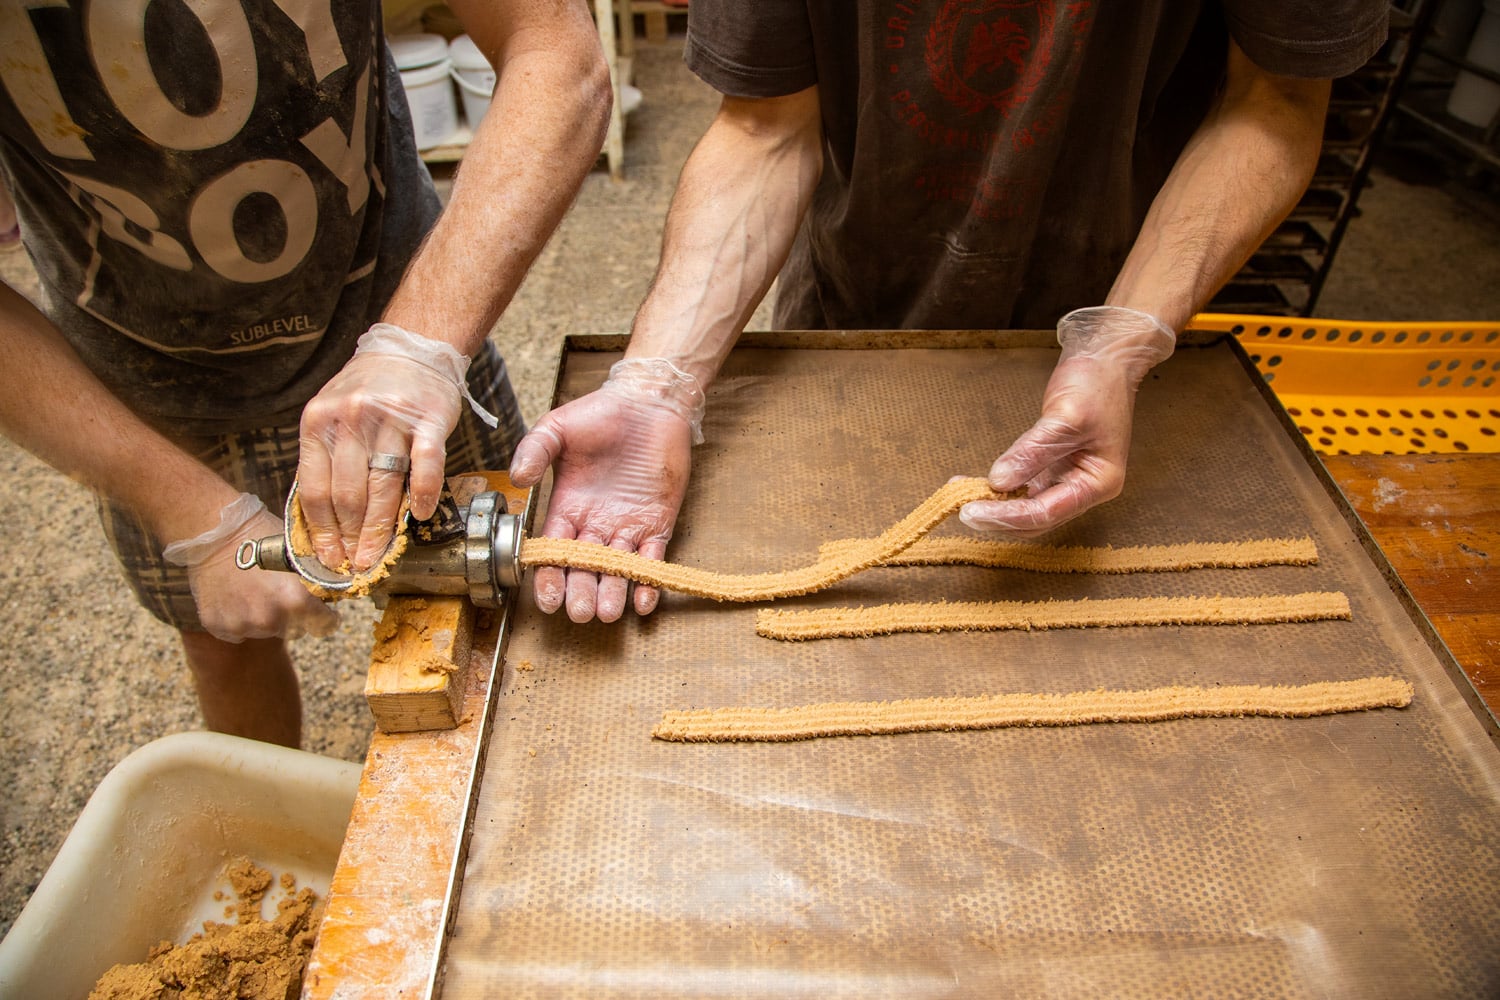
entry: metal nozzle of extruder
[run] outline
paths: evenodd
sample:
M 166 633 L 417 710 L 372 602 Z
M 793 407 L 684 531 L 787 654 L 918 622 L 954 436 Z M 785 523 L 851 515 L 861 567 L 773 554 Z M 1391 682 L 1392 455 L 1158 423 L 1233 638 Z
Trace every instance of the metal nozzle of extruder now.
M 521 569 L 522 518 L 508 513 L 504 496 L 494 491 L 480 492 L 462 507 L 445 491 L 434 516 L 425 522 L 408 518 L 406 531 L 410 541 L 383 578 L 369 589 L 374 596 L 417 594 L 436 595 L 467 595 L 477 607 L 500 608 L 504 591 L 519 584 Z M 287 500 L 283 534 L 243 541 L 235 556 L 238 568 L 295 572 L 309 583 L 337 597 L 357 586 L 358 578 L 328 569 L 312 555 L 297 555 L 292 538 L 298 491 L 295 482 Z

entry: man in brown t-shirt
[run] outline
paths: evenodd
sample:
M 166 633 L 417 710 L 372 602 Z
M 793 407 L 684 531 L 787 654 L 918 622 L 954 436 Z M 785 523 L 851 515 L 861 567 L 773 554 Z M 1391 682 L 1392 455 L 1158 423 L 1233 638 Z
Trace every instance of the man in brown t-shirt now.
M 1190 4 L 967 0 L 808 4 L 795 0 L 692 0 L 686 56 L 689 66 L 724 95 L 720 110 L 683 170 L 667 221 L 661 266 L 635 322 L 625 361 L 602 390 L 546 415 L 516 450 L 511 476 L 526 485 L 555 464 L 556 482 L 543 531 L 662 557 L 681 502 L 704 391 L 778 272 L 776 325 L 783 328 L 1056 328 L 1063 348 L 1034 426 L 1005 448 L 988 475 L 997 492 L 1029 486 L 1026 499 L 969 503 L 960 515 L 970 527 L 1034 536 L 1118 494 L 1123 486 L 1136 388 L 1149 369 L 1171 353 L 1179 332 L 1296 203 L 1316 164 L 1332 78 L 1358 69 L 1386 39 L 1387 5 L 1379 0 L 1237 0 Z M 571 618 L 612 620 L 624 612 L 625 581 L 550 568 L 535 575 L 536 600 L 548 612 L 566 602 Z M 634 606 L 646 614 L 657 595 L 637 587 Z

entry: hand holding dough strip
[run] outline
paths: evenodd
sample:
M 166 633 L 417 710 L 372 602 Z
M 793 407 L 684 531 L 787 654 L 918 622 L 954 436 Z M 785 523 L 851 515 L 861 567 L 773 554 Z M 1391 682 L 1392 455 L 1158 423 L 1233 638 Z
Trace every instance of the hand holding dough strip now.
M 816 592 L 873 566 L 926 565 L 957 563 L 1048 572 L 1124 573 L 1208 568 L 1244 568 L 1268 565 L 1309 565 L 1317 562 L 1317 549 L 1310 538 L 1127 547 L 1064 547 L 963 538 L 928 539 L 923 536 L 966 503 L 997 496 L 982 478 L 964 478 L 947 483 L 910 514 L 876 538 L 840 540 L 823 545 L 816 563 L 789 571 L 742 575 L 730 575 L 648 559 L 597 543 L 528 536 L 520 554 L 520 566 L 558 566 L 598 572 L 681 593 L 720 601 L 755 602 Z
M 998 497 L 983 478 L 963 478 L 948 482 L 908 515 L 874 539 L 867 539 L 802 568 L 786 571 L 744 575 L 729 575 L 652 560 L 596 543 L 540 537 L 527 538 L 520 559 L 522 566 L 563 566 L 623 577 L 659 588 L 719 601 L 750 602 L 814 593 L 892 557 L 916 541 L 966 503 Z
M 1256 624 L 1351 618 L 1347 596 L 1339 592 L 1312 592 L 1292 595 L 1273 594 L 1247 598 L 1221 597 L 1164 597 L 1062 600 L 1034 602 L 949 602 L 892 604 L 858 608 L 835 608 L 800 611 L 761 610 L 757 615 L 757 634 L 768 638 L 790 640 L 869 636 L 907 632 L 984 631 L 1151 625 Z
M 936 697 L 877 702 L 838 702 L 783 708 L 731 708 L 667 711 L 651 735 L 659 740 L 679 742 L 784 742 L 845 735 L 877 735 L 909 732 L 974 730 L 1013 727 L 1068 726 L 1112 722 L 1153 722 L 1187 718 L 1260 716 L 1294 718 L 1409 705 L 1414 689 L 1408 682 L 1390 676 L 1286 686 L 1249 685 L 1210 687 L 1173 686 L 1144 690 L 1099 690 L 1061 694 L 1018 693 L 969 697 Z

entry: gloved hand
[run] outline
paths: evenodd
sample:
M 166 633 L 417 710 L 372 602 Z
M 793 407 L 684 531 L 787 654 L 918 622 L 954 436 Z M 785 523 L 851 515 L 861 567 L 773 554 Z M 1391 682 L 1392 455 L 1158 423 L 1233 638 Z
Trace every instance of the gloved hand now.
M 602 387 L 545 415 L 516 448 L 509 471 L 513 483 L 525 487 L 539 483 L 550 465 L 556 465 L 553 488 L 542 533 L 547 537 L 584 539 L 654 559 L 663 559 L 686 490 L 691 464 L 691 445 L 700 442 L 705 398 L 697 379 L 660 358 L 617 361 Z M 578 570 L 538 566 L 533 580 L 536 605 L 550 614 L 566 601 L 567 613 L 574 622 L 615 621 L 624 613 L 628 581 Z M 655 588 L 637 585 L 634 597 L 635 610 L 644 616 L 654 609 L 660 596 Z
M 282 637 L 289 639 L 308 634 L 319 636 L 331 634 L 338 626 L 339 617 L 334 610 L 312 595 L 295 574 L 254 569 L 241 571 L 235 564 L 236 551 L 243 540 L 282 534 L 282 520 L 269 512 L 257 496 L 242 494 L 222 509 L 218 526 L 199 535 L 167 545 L 162 553 L 168 562 L 186 567 L 199 618 L 206 630 L 219 639 L 235 643 L 252 638 Z
M 1058 321 L 1058 337 L 1063 351 L 1044 392 L 1041 417 L 995 461 L 987 478 L 997 493 L 1029 487 L 1027 498 L 1003 501 L 979 501 L 963 506 L 959 518 L 971 528 L 1023 537 L 1039 535 L 1118 495 L 1124 486 L 1136 392 L 1149 369 L 1172 354 L 1176 339 L 1174 332 L 1154 316 L 1127 308 L 1104 306 L 1075 310 Z
M 298 479 L 301 505 L 316 556 L 327 568 L 365 570 L 380 559 L 392 537 L 410 467 L 411 513 L 424 520 L 434 513 L 444 480 L 445 441 L 456 424 L 464 399 L 493 427 L 499 422 L 471 397 L 464 379 L 471 360 L 449 344 L 414 334 L 389 324 L 378 323 L 360 338 L 354 356 L 305 407 L 301 421 Z

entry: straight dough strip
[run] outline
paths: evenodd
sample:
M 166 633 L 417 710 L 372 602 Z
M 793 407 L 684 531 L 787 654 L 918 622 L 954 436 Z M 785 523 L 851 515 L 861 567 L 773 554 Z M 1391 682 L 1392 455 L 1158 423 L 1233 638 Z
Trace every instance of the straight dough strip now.
M 541 537 L 527 537 L 519 557 L 522 566 L 560 566 L 583 569 L 629 579 L 674 592 L 721 601 L 744 602 L 768 600 L 816 592 L 884 561 L 911 545 L 967 502 L 998 498 L 983 478 L 961 478 L 945 484 L 912 512 L 878 536 L 807 566 L 786 571 L 743 575 L 730 575 L 648 559 L 597 543 Z
M 924 698 L 879 702 L 839 702 L 784 708 L 731 708 L 667 711 L 651 735 L 659 740 L 681 742 L 783 742 L 844 735 L 872 735 L 908 732 L 976 730 L 1009 727 L 1068 726 L 1099 723 L 1152 722 L 1186 718 L 1259 716 L 1294 718 L 1408 705 L 1414 695 L 1411 683 L 1388 676 L 1284 686 L 1165 687 L 1145 690 L 1100 690 L 1062 694 L 1019 693 L 968 697 Z
M 1057 600 L 1037 602 L 949 602 L 892 604 L 858 608 L 834 608 L 794 611 L 763 609 L 757 613 L 757 633 L 763 637 L 786 640 L 857 637 L 906 632 L 986 631 L 1146 625 L 1255 624 L 1351 618 L 1347 596 L 1340 592 L 1311 592 L 1292 595 L 1267 595 L 1245 598 L 1214 596 Z
M 883 562 L 884 566 L 972 565 L 993 568 L 1006 568 L 1037 572 L 1111 574 L 1181 571 L 1204 568 L 1250 568 L 1277 565 L 1307 566 L 1318 563 L 1318 551 L 1311 537 L 1268 539 L 1233 542 L 1188 543 L 1121 547 L 1105 546 L 1061 546 L 960 537 L 923 538 Z M 820 558 L 829 558 L 855 546 L 867 544 L 864 540 L 850 539 L 825 543 L 819 550 Z

